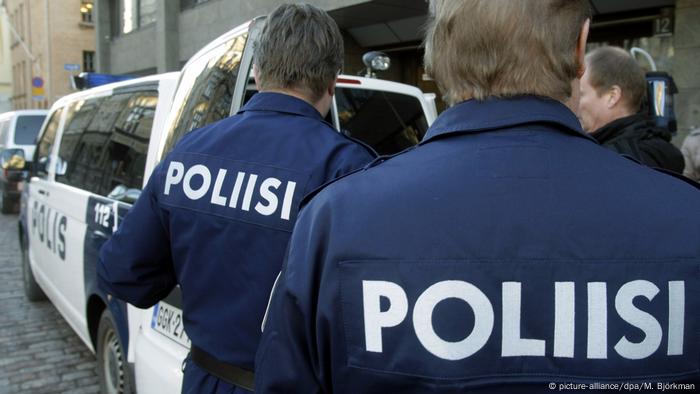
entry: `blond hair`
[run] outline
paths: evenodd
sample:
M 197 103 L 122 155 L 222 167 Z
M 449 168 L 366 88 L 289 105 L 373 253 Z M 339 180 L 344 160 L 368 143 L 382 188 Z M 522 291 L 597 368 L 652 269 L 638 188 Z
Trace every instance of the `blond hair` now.
M 577 76 L 580 65 L 575 55 L 580 30 L 586 19 L 590 19 L 590 8 L 588 0 L 431 0 L 430 8 L 431 14 L 425 44 L 425 63 L 427 72 L 435 79 L 448 103 L 452 104 L 472 97 L 481 101 L 490 96 L 510 96 L 528 94 L 550 97 L 562 101 L 571 97 L 571 83 Z

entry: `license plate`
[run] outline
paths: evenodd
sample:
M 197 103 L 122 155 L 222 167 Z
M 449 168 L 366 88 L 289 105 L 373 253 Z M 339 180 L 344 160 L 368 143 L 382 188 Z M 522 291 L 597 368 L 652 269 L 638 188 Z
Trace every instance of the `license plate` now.
M 162 301 L 155 305 L 151 324 L 151 328 L 157 332 L 186 347 L 189 348 L 191 344 L 190 340 L 185 332 L 183 322 L 181 310 L 165 302 Z

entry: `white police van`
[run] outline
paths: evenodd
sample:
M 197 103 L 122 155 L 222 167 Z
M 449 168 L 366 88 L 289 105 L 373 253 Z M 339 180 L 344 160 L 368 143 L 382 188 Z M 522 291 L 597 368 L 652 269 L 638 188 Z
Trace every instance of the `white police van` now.
M 105 393 L 129 393 L 135 387 L 131 365 L 134 361 L 138 392 L 180 392 L 182 361 L 188 352 L 189 342 L 183 328 L 178 289 L 152 309 L 141 310 L 113 298 L 96 288 L 95 267 L 100 247 L 116 229 L 155 166 L 184 133 L 234 114 L 256 91 L 250 82 L 251 47 L 265 20 L 260 18 L 223 35 L 192 57 L 180 74 L 173 73 L 112 84 L 69 95 L 54 104 L 42 129 L 35 154 L 30 178 L 23 194 L 19 225 L 19 237 L 22 250 L 25 292 L 30 300 L 49 298 L 88 347 L 96 352 L 101 385 Z M 351 76 L 340 76 L 332 109 L 327 120 L 344 133 L 370 144 L 380 153 L 395 153 L 418 142 L 436 116 L 434 97 L 408 85 Z
M 51 108 L 41 130 L 31 167 L 31 173 L 22 195 L 18 232 L 22 254 L 23 280 L 27 298 L 34 301 L 48 297 L 69 324 L 87 346 L 96 353 L 102 392 L 129 393 L 133 386 L 133 369 L 129 365 L 126 354 L 133 355 L 129 332 L 135 330 L 141 311 L 103 293 L 96 287 L 96 263 L 100 247 L 116 229 L 155 165 L 155 143 L 162 134 L 151 131 L 162 130 L 168 113 L 179 73 L 171 73 L 107 85 L 68 95 L 58 100 Z
M 265 18 L 258 18 L 226 33 L 210 43 L 191 58 L 184 67 L 157 155 L 159 161 L 168 152 L 183 134 L 233 114 L 255 93 L 255 86 L 249 80 L 252 60 L 252 43 L 258 39 Z M 403 84 L 367 78 L 340 75 L 333 104 L 327 120 L 343 133 L 369 144 L 380 154 L 395 153 L 418 143 L 437 115 L 433 94 L 425 95 L 417 88 Z M 143 314 L 137 330 L 131 332 L 135 362 L 136 386 L 139 393 L 180 393 L 182 376 L 181 367 L 191 345 L 183 326 L 179 288 L 165 299 Z

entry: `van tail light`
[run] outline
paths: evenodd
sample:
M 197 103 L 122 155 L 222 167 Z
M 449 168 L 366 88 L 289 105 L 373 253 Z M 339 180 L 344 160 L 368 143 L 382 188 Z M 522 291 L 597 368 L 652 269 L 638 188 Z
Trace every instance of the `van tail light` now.
M 359 85 L 363 83 L 360 80 L 347 78 L 337 78 L 337 82 L 340 83 L 352 84 Z

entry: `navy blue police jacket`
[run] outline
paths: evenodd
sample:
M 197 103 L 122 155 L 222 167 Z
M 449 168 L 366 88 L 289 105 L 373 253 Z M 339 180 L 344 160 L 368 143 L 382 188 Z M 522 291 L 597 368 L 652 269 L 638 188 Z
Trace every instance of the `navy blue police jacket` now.
M 326 123 L 316 109 L 301 99 L 278 93 L 258 93 L 234 116 L 186 134 L 156 168 L 139 198 L 127 215 L 117 232 L 101 249 L 98 276 L 99 285 L 108 293 L 139 307 L 149 307 L 165 297 L 178 283 L 181 287 L 184 327 L 193 344 L 221 361 L 252 370 L 260 334 L 260 327 L 273 283 L 279 272 L 301 199 L 304 195 L 335 178 L 370 162 L 376 156 L 371 149 L 343 136 Z
M 700 359 L 700 241 L 700 193 L 693 185 L 636 163 L 600 146 L 582 132 L 576 116 L 560 102 L 531 96 L 463 102 L 442 113 L 419 146 L 331 183 L 303 208 L 293 233 L 282 272 L 274 289 L 256 361 L 256 393 L 459 393 L 472 390 L 487 392 L 545 392 L 574 383 L 601 384 L 697 379 Z

